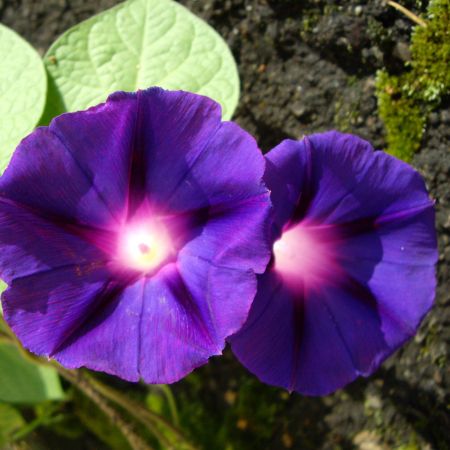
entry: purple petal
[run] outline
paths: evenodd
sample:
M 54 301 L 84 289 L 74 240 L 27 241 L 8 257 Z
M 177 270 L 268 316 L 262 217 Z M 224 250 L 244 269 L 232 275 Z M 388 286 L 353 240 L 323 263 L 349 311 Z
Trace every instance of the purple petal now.
M 145 149 L 146 189 L 151 195 L 150 202 L 165 210 L 170 200 L 176 199 L 177 190 L 184 185 L 189 189 L 189 184 L 186 179 L 190 174 L 191 166 L 202 153 L 211 139 L 221 126 L 221 108 L 217 103 L 206 97 L 179 91 L 169 92 L 158 89 L 147 90 L 147 95 L 140 98 L 140 105 L 142 144 Z M 194 196 L 200 193 L 194 190 Z
M 106 255 L 79 238 L 55 224 L 51 223 L 32 213 L 27 209 L 9 200 L 0 198 L 0 269 L 1 277 L 8 283 L 15 279 L 29 276 L 36 273 L 47 272 L 55 268 L 82 265 L 93 263 L 99 263 L 106 260 Z
M 285 224 L 290 220 L 293 215 L 300 198 L 304 199 L 310 192 L 312 188 L 310 181 L 311 174 L 310 153 L 309 146 L 305 145 L 304 141 L 285 140 L 269 152 L 266 156 L 266 168 L 264 176 L 264 180 L 271 191 L 271 198 L 273 205 L 273 219 L 278 236 Z
M 223 266 L 217 266 L 213 263 L 200 257 L 180 253 L 179 266 L 179 271 L 192 295 L 203 310 L 207 311 L 213 331 L 210 335 L 215 336 L 218 347 L 223 348 L 225 338 L 239 330 L 245 321 L 256 293 L 256 277 L 252 270 Z
M 40 355 L 51 356 L 59 350 L 93 311 L 95 306 L 100 302 L 106 285 L 108 275 L 104 268 L 97 268 L 92 262 L 82 265 L 71 265 L 14 279 L 2 297 L 5 319 L 20 339 L 25 347 Z
M 85 366 L 91 369 L 105 372 L 122 378 L 129 381 L 138 381 L 142 375 L 140 369 L 140 356 L 145 336 L 143 334 L 143 308 L 145 303 L 155 300 L 145 297 L 145 278 L 141 278 L 134 282 L 120 287 L 114 283 L 106 284 L 100 296 L 92 302 L 94 314 L 87 315 L 67 339 L 60 344 L 57 351 L 51 355 L 67 368 L 77 368 Z M 98 306 L 94 307 L 97 301 Z
M 353 136 L 333 132 L 310 136 L 301 142 L 285 141 L 267 155 L 266 181 L 271 191 L 277 230 L 273 264 L 259 282 L 258 293 L 246 324 L 240 332 L 230 339 L 233 350 L 246 367 L 266 382 L 310 395 L 327 394 L 343 386 L 360 375 L 369 376 L 392 352 L 413 335 L 434 300 L 435 282 L 434 267 L 437 257 L 433 204 L 429 199 L 422 178 L 410 166 L 382 152 L 374 152 L 368 143 Z
M 137 113 L 136 102 L 134 95 L 119 92 L 111 95 L 105 103 L 85 111 L 65 114 L 55 118 L 48 127 L 58 138 L 76 162 L 79 168 L 91 183 L 98 196 L 116 220 L 121 221 L 124 215 L 127 202 L 131 164 L 135 145 L 135 133 Z
M 219 204 L 243 200 L 266 192 L 261 182 L 264 170 L 264 161 L 252 136 L 247 133 L 234 123 L 221 121 L 221 109 L 217 103 L 208 98 L 185 92 L 170 92 L 154 89 L 140 99 L 140 114 L 147 119 L 142 127 L 143 141 L 145 146 L 146 186 L 150 203 L 166 211 L 177 212 L 193 210 Z
M 301 180 L 304 187 L 306 182 L 310 185 L 308 198 L 300 201 L 298 206 L 306 209 L 304 216 L 311 222 L 326 224 L 353 222 L 366 218 L 373 218 L 431 205 L 423 180 L 409 165 L 381 151 L 374 152 L 372 146 L 366 141 L 352 135 L 335 132 L 329 132 L 310 136 L 301 141 L 299 151 L 305 151 L 309 156 L 306 161 L 309 167 L 310 178 Z
M 434 265 L 437 259 L 436 244 L 434 237 L 434 210 L 430 207 L 407 217 L 383 224 L 375 231 L 354 236 L 336 244 L 340 262 L 353 286 L 364 286 L 377 300 L 377 311 L 381 318 L 381 324 L 386 341 L 390 348 L 395 349 L 414 334 L 421 321 L 433 304 L 436 280 Z
M 135 151 L 135 135 L 137 111 L 136 96 L 119 92 L 111 95 L 105 103 L 84 111 L 64 114 L 53 119 L 49 127 L 40 128 L 24 139 L 17 149 L 7 169 L 0 180 L 0 191 L 1 195 L 24 205 L 55 220 L 104 228 L 110 228 L 123 220 L 126 212 L 132 159 Z
M 221 354 L 221 345 L 214 333 L 206 303 L 194 297 L 176 264 L 167 265 L 156 277 L 148 280 L 145 289 L 145 301 L 142 313 L 142 336 L 140 360 L 140 368 L 142 377 L 149 383 L 170 383 L 176 381 L 207 361 L 210 356 Z
M 153 277 L 140 279 L 117 293 L 112 292 L 106 305 L 94 316 L 89 317 L 80 328 L 76 330 L 61 349 L 52 355 L 65 366 L 74 368 L 84 366 L 114 374 L 131 381 L 137 381 L 141 376 L 147 383 L 170 383 L 176 381 L 207 361 L 210 356 L 220 354 L 224 345 L 225 338 L 240 328 L 245 320 L 256 290 L 256 280 L 254 274 L 228 269 L 211 269 L 209 263 L 193 257 L 186 257 L 180 262 L 167 265 Z
M 258 292 L 251 309 L 248 320 L 239 333 L 229 339 L 233 351 L 241 363 L 257 376 L 263 382 L 310 395 L 324 395 L 347 383 L 356 376 L 351 358 L 330 315 L 326 304 L 322 296 L 314 292 L 292 292 L 275 273 L 270 271 L 260 277 L 258 284 Z
M 270 252 L 269 240 L 267 234 L 267 225 L 269 212 L 267 205 L 269 198 L 269 194 L 265 193 L 244 201 L 231 203 L 224 207 L 214 207 L 209 210 L 208 218 L 201 232 L 187 243 L 182 250 L 182 254 L 193 255 L 203 259 L 213 266 L 227 267 L 245 271 L 251 268 L 257 273 L 261 273 L 265 270 Z

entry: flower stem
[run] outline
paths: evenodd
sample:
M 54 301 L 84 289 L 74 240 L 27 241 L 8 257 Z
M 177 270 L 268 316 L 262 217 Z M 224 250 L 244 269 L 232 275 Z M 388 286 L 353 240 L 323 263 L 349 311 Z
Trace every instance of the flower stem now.
M 133 427 L 130 423 L 123 419 L 119 412 L 112 407 L 99 392 L 95 390 L 90 382 L 84 378 L 82 372 L 68 370 L 57 364 L 53 364 L 59 374 L 77 388 L 92 401 L 96 404 L 99 408 L 121 432 L 128 442 L 133 450 L 153 450 L 135 431 Z
M 394 1 L 388 0 L 386 3 L 402 13 L 418 25 L 423 27 L 427 27 L 427 23 L 421 18 L 403 6 L 398 3 Z
M 137 403 L 133 402 L 114 389 L 100 382 L 88 373 L 84 373 L 85 379 L 99 392 L 106 398 L 120 406 L 130 414 L 146 426 L 164 446 L 165 449 L 170 450 L 175 450 L 174 446 L 166 436 L 158 427 L 155 423 L 155 421 L 148 421 L 139 416 L 141 406 Z
M 102 395 L 121 406 L 129 413 L 139 421 L 148 427 L 156 424 L 169 431 L 176 437 L 178 444 L 182 444 L 183 448 L 191 450 L 197 450 L 191 443 L 189 443 L 180 430 L 168 421 L 165 418 L 142 406 L 137 402 L 121 395 L 120 393 L 96 379 L 90 375 L 88 375 L 91 382 Z M 178 445 L 177 449 L 180 448 Z
M 15 442 L 23 439 L 31 433 L 36 429 L 44 425 L 46 426 L 57 423 L 61 422 L 64 418 L 63 414 L 53 415 L 56 412 L 61 408 L 61 404 L 55 404 L 56 407 L 52 407 L 48 413 L 47 411 L 44 415 L 36 417 L 35 419 L 25 425 L 12 435 L 10 441 Z
M 168 385 L 162 384 L 157 386 L 161 389 L 165 396 L 167 400 L 170 411 L 174 423 L 177 427 L 179 425 L 179 421 L 178 412 L 174 396 L 171 389 Z

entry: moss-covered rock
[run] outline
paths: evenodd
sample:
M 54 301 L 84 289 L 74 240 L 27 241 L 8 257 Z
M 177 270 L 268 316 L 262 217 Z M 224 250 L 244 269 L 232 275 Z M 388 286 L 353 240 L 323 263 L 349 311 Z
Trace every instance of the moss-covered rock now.
M 377 75 L 377 91 L 379 114 L 385 125 L 388 152 L 406 161 L 410 161 L 414 153 L 420 146 L 426 123 L 427 114 L 440 103 L 443 96 L 450 93 L 450 0 L 432 0 L 429 6 L 427 16 L 427 27 L 416 26 L 412 36 L 411 49 L 411 60 L 404 69 L 408 70 L 400 75 L 391 75 L 385 70 L 379 71 Z

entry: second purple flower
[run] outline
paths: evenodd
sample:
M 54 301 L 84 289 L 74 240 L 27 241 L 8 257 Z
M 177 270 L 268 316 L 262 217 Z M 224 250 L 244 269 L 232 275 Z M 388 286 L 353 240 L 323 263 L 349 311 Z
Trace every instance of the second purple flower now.
M 259 287 L 246 324 L 230 341 L 234 352 L 240 361 L 264 382 L 309 395 L 326 395 L 349 383 L 358 377 L 371 375 L 386 358 L 415 334 L 421 321 L 432 305 L 435 295 L 437 250 L 433 203 L 428 196 L 423 179 L 413 168 L 383 152 L 374 150 L 370 144 L 356 136 L 334 132 L 313 134 L 300 141 L 285 140 L 267 154 L 265 180 L 270 190 L 273 204 L 272 228 L 273 258 L 265 274 L 259 277 Z

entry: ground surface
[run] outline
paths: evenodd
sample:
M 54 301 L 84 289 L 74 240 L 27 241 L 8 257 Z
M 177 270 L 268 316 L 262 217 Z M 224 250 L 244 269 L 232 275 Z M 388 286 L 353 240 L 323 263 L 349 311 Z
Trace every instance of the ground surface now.
M 396 448 L 404 450 L 450 448 L 449 438 L 450 422 L 448 413 L 449 395 L 448 345 L 450 334 L 450 148 L 450 105 L 447 97 L 439 109 L 429 116 L 427 133 L 413 164 L 425 177 L 432 196 L 436 199 L 440 260 L 438 271 L 439 285 L 436 304 L 415 339 L 398 352 L 370 379 L 358 381 L 346 389 L 326 398 L 316 399 L 285 395 L 278 390 L 256 387 L 252 378 L 241 369 L 230 354 L 197 371 L 195 379 L 182 382 L 174 388 L 181 401 L 199 401 L 216 421 L 211 420 L 209 433 L 215 435 L 214 425 L 230 418 L 227 410 L 240 401 L 244 406 L 232 418 L 237 441 L 249 444 L 248 448 L 263 449 L 291 448 L 308 449 L 359 448 L 365 450 Z M 241 102 L 235 117 L 240 124 L 256 136 L 265 151 L 285 137 L 298 138 L 304 134 L 334 128 L 359 134 L 381 149 L 384 145 L 383 127 L 378 117 L 373 78 L 377 69 L 386 67 L 393 72 L 400 70 L 407 59 L 411 22 L 379 1 L 287 0 L 182 0 L 184 4 L 215 27 L 229 43 L 238 62 L 242 84 Z M 20 33 L 43 53 L 57 35 L 81 20 L 116 3 L 116 0 L 98 0 L 94 2 L 82 0 L 0 0 L 0 20 Z M 426 1 L 403 1 L 405 5 L 420 13 L 426 9 Z M 275 410 L 261 415 L 271 402 L 276 404 Z M 191 434 L 195 435 L 196 423 L 192 423 Z M 252 399 L 239 399 L 244 393 Z

